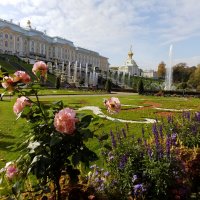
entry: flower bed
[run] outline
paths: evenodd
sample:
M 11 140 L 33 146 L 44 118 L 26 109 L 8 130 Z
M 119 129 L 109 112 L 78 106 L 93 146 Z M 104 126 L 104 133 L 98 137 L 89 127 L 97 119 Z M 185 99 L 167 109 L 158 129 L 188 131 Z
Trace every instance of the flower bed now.
M 110 133 L 102 133 L 102 135 L 95 135 L 88 127 L 95 119 L 90 115 L 81 115 L 76 113 L 76 111 L 68 107 L 64 107 L 62 101 L 52 103 L 40 101 L 38 95 L 41 85 L 45 84 L 47 69 L 46 64 L 40 61 L 33 66 L 33 72 L 37 77 L 37 82 L 31 83 L 31 79 L 25 72 L 19 71 L 9 76 L 3 76 L 2 85 L 7 92 L 17 94 L 18 98 L 16 102 L 13 106 L 13 111 L 18 118 L 25 118 L 29 126 L 29 131 L 24 134 L 25 142 L 21 143 L 22 154 L 17 160 L 9 162 L 0 170 L 0 194 L 2 199 L 58 199 L 145 199 L 199 199 L 200 187 L 199 189 L 200 175 L 200 113 L 195 113 L 185 112 L 177 118 L 170 115 L 167 119 L 153 124 L 151 133 L 143 128 L 141 131 L 141 138 L 136 138 L 129 128 L 127 123 L 121 130 L 117 125 L 115 131 L 111 130 Z M 102 148 L 102 156 L 105 161 L 105 168 L 100 168 L 96 165 L 91 166 L 89 173 L 86 173 L 85 167 L 89 170 L 90 163 L 95 162 L 98 158 L 96 154 L 87 147 L 86 142 L 89 139 L 98 139 Z M 121 106 L 119 99 L 114 97 L 104 100 L 104 105 L 110 114 L 116 114 L 120 112 Z M 23 90 L 24 86 L 28 84 L 30 89 Z M 29 97 L 35 95 L 35 101 Z

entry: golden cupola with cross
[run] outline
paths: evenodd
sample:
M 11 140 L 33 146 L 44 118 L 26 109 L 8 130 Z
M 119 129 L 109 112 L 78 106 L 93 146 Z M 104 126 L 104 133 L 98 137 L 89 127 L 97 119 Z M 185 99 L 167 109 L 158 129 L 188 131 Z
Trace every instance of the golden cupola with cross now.
M 132 60 L 133 55 L 132 48 L 133 47 L 131 47 L 128 53 L 128 59 L 131 59 Z

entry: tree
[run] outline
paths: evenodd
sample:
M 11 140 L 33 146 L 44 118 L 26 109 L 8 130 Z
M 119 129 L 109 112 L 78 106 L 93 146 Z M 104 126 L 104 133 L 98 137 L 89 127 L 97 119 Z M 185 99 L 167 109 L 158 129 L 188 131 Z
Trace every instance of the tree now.
M 56 89 L 59 89 L 60 87 L 60 77 L 56 77 Z
M 191 75 L 195 70 L 197 68 L 193 67 L 188 67 L 186 63 L 180 63 L 176 64 L 173 68 L 173 82 L 178 83 L 184 82 L 188 82 L 189 79 Z
M 197 88 L 197 86 L 200 86 L 200 64 L 198 64 L 194 71 L 193 70 L 193 74 L 192 72 L 189 78 L 188 83 L 190 84 L 195 88 Z
M 142 79 L 140 79 L 138 83 L 138 92 L 139 94 L 143 94 L 144 92 L 144 85 Z
M 157 75 L 158 73 L 158 78 L 164 78 L 166 74 L 166 64 L 162 61 L 158 66 Z
M 109 79 L 107 79 L 105 86 L 105 90 L 109 93 L 111 93 L 111 91 L 112 81 Z

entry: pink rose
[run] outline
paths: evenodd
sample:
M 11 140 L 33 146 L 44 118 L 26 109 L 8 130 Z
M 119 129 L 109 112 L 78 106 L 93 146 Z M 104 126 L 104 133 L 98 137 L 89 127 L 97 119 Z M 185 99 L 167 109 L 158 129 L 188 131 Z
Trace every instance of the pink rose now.
M 61 132 L 62 133 L 69 134 L 73 134 L 74 130 L 76 129 L 75 124 L 78 120 L 79 119 L 75 118 L 76 114 L 74 110 L 69 108 L 65 108 L 61 110 L 55 115 L 54 121 L 54 125 L 57 131 Z
M 7 166 L 6 169 L 6 177 L 10 179 L 12 179 L 17 175 L 18 171 L 17 167 L 13 164 L 11 164 Z
M 47 66 L 43 61 L 39 61 L 35 63 L 32 69 L 32 71 L 37 77 L 37 72 L 40 72 L 40 75 L 43 77 L 45 77 L 47 72 Z
M 110 114 L 118 113 L 121 109 L 121 105 L 119 99 L 115 97 L 111 97 L 110 99 L 104 101 L 104 105 L 105 105 L 107 109 Z
M 25 106 L 30 106 L 31 104 L 28 98 L 27 98 L 23 96 L 19 98 L 17 98 L 17 100 L 14 105 L 13 108 L 14 113 L 17 115 L 21 112 L 22 112 Z
M 2 83 L 2 87 L 6 89 L 11 92 L 14 91 L 14 81 L 12 77 L 8 76 L 4 76 L 3 79 Z
M 16 82 L 21 82 L 26 84 L 30 82 L 31 80 L 30 76 L 25 72 L 23 71 L 16 71 L 14 74 L 14 79 L 13 77 L 15 83 Z

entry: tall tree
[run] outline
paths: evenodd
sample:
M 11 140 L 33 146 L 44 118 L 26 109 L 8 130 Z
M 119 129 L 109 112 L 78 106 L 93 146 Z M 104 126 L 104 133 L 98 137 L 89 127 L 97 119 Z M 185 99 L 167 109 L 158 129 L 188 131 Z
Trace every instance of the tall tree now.
M 158 76 L 158 78 L 164 78 L 166 73 L 166 64 L 162 61 L 158 66 L 157 72 Z
M 200 64 L 198 64 L 196 68 L 193 67 L 194 70 L 193 73 L 191 73 L 188 83 L 190 84 L 195 88 L 200 85 Z
M 141 78 L 138 83 L 138 92 L 139 94 L 143 94 L 144 92 L 144 84 Z
M 176 64 L 173 68 L 173 82 L 177 83 L 186 82 L 188 81 L 191 74 L 193 72 L 195 68 L 188 67 L 186 63 L 180 63 Z

